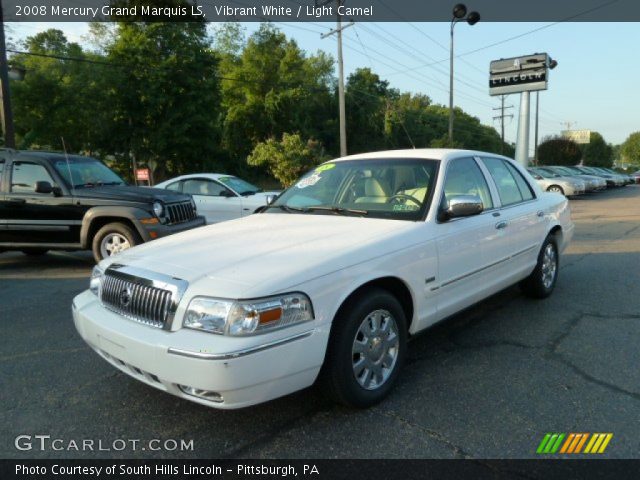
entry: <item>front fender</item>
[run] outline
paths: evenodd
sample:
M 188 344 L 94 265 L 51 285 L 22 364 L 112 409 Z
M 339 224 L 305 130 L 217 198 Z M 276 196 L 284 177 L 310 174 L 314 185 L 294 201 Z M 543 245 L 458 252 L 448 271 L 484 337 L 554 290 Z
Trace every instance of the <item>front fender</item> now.
M 96 219 L 108 217 L 116 219 L 124 219 L 129 220 L 144 241 L 150 240 L 148 233 L 139 220 L 153 216 L 148 212 L 140 208 L 124 206 L 98 206 L 90 209 L 86 212 L 83 218 L 80 237 L 83 248 L 89 248 L 90 244 L 89 232 L 91 231 L 91 226 Z

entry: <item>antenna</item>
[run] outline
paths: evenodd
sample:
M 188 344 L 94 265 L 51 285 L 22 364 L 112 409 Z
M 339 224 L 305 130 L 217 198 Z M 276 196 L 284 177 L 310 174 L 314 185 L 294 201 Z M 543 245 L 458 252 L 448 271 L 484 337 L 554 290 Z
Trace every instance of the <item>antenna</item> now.
M 61 135 L 61 140 L 65 157 L 67 168 L 69 175 L 69 179 L 72 195 L 75 196 L 75 189 L 74 182 L 71 171 L 69 159 L 64 139 Z

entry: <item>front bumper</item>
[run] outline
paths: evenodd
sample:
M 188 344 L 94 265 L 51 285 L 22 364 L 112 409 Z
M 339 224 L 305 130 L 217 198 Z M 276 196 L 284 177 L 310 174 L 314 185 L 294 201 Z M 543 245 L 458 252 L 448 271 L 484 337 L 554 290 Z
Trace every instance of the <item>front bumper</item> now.
M 123 317 L 104 308 L 93 293 L 86 291 L 73 300 L 73 317 L 76 328 L 81 336 L 99 355 L 121 371 L 147 384 L 171 394 L 208 406 L 225 409 L 239 408 L 264 402 L 310 386 L 315 380 L 323 362 L 328 333 L 309 324 L 304 330 L 282 334 L 280 339 L 265 339 L 260 336 L 237 338 L 224 337 L 187 329 L 168 331 L 141 324 Z M 221 401 L 212 401 L 184 393 L 179 387 L 181 385 L 220 394 Z
M 169 225 L 164 225 L 160 223 L 150 224 L 141 224 L 141 228 L 138 229 L 140 232 L 145 242 L 195 228 L 206 225 L 206 221 L 204 216 L 198 216 L 193 220 L 179 224 Z

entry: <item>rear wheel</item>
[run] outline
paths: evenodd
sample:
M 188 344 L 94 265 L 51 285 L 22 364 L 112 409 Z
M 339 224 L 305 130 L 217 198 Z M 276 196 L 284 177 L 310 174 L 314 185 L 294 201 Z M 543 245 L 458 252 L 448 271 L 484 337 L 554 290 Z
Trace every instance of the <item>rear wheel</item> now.
M 141 243 L 139 235 L 130 227 L 122 223 L 110 223 L 100 228 L 93 238 L 92 245 L 92 249 L 95 261 L 98 262 L 103 259 L 119 253 Z
M 40 256 L 46 254 L 48 251 L 48 249 L 42 248 L 32 248 L 28 249 L 24 249 L 20 251 L 26 255 L 31 256 Z
M 564 192 L 563 188 L 558 185 L 551 185 L 553 186 L 549 186 L 547 190 L 549 192 L 559 193 L 563 195 L 564 195 Z
M 320 377 L 320 384 L 331 399 L 351 407 L 364 408 L 374 405 L 384 399 L 392 389 L 399 375 L 405 357 L 407 333 L 406 319 L 402 307 L 396 298 L 385 290 L 375 288 L 362 293 L 348 303 L 334 320 L 324 365 Z
M 553 291 L 557 280 L 559 265 L 559 257 L 557 244 L 554 236 L 550 234 L 544 242 L 538 257 L 538 261 L 536 266 L 532 273 L 526 279 L 522 281 L 520 285 L 525 295 L 534 298 L 547 298 Z

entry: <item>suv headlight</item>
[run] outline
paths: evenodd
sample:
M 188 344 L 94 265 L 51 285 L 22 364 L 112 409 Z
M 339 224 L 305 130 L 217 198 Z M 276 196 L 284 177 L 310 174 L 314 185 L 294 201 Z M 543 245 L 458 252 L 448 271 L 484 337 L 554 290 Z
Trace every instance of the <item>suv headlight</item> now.
M 163 217 L 164 213 L 164 206 L 159 202 L 154 202 L 153 205 L 153 211 L 154 213 L 159 219 Z
M 91 275 L 90 281 L 89 290 L 96 295 L 99 296 L 100 289 L 104 272 L 97 264 L 93 269 Z
M 313 316 L 312 304 L 309 298 L 303 293 L 290 293 L 281 295 L 251 300 L 229 300 L 206 297 L 196 297 L 192 299 L 188 307 L 183 320 L 183 327 L 225 335 L 238 336 L 258 334 L 312 320 Z

